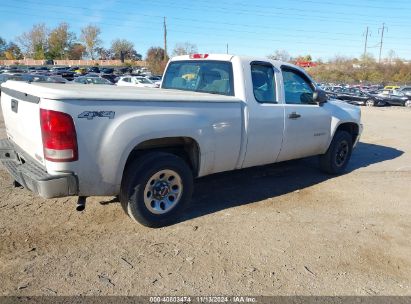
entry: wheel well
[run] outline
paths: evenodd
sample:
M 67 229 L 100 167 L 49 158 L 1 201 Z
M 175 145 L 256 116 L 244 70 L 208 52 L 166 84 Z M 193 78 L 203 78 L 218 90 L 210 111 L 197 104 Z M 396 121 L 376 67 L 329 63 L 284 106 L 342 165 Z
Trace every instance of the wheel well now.
M 200 150 L 198 144 L 194 139 L 187 137 L 169 137 L 165 138 L 152 139 L 142 142 L 135 147 L 130 154 L 127 159 L 125 167 L 127 167 L 128 163 L 138 157 L 147 153 L 154 151 L 165 152 L 173 154 L 178 156 L 185 160 L 189 165 L 194 175 L 194 176 L 198 176 L 199 170 L 200 154 Z
M 353 143 L 355 142 L 359 134 L 359 128 L 357 124 L 355 123 L 344 123 L 340 125 L 339 125 L 336 131 L 336 132 L 342 130 L 340 131 L 345 131 L 351 134 Z

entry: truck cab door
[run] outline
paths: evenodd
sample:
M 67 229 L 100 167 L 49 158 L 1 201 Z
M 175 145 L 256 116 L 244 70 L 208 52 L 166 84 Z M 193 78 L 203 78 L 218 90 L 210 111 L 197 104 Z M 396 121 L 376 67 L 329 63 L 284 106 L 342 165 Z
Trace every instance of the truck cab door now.
M 279 92 L 280 86 L 279 86 L 281 75 L 279 70 L 275 68 L 268 62 L 256 61 L 244 67 L 244 74 L 247 78 L 246 83 L 252 83 L 252 89 L 247 91 L 247 97 L 248 111 L 246 115 L 247 126 L 246 131 L 247 140 L 246 151 L 241 168 L 267 164 L 276 162 L 278 156 L 280 152 L 283 138 L 284 126 L 284 108 L 283 104 L 279 102 L 280 96 Z
M 324 105 L 319 105 L 313 101 L 313 95 L 315 87 L 309 77 L 301 71 L 288 66 L 282 66 L 282 74 L 284 90 L 285 124 L 285 130 L 282 148 L 279 156 L 278 161 L 300 158 L 324 153 L 330 140 L 331 116 Z

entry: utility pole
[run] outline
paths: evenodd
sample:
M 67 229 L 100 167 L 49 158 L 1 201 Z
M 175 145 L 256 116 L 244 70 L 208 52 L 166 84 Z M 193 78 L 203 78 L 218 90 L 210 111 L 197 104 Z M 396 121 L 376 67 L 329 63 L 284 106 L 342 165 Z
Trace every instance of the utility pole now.
M 364 50 L 363 57 L 365 58 L 367 50 L 367 44 L 369 33 L 369 28 L 367 25 L 365 36 L 365 41 Z
M 166 21 L 166 17 L 164 17 L 163 21 L 164 37 L 164 60 L 167 61 L 167 32 Z
M 226 45 L 226 54 L 228 54 L 228 42 Z
M 380 27 L 381 33 L 380 47 L 379 56 L 379 64 L 381 61 L 381 56 L 382 52 L 383 40 L 384 31 L 387 30 L 387 31 L 389 30 L 385 27 L 385 23 L 384 22 L 381 29 Z

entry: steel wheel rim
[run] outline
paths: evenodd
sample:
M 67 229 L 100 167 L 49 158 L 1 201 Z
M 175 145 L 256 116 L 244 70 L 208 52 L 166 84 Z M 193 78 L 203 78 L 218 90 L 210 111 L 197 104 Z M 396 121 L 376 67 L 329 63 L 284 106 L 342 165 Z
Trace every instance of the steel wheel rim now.
M 367 100 L 366 105 L 370 107 L 370 106 L 374 106 L 374 101 L 370 100 Z
M 345 164 L 348 155 L 349 149 L 348 143 L 346 141 L 342 141 L 338 146 L 336 153 L 335 160 L 337 166 L 340 167 Z
M 144 202 L 146 207 L 151 213 L 156 214 L 164 214 L 170 211 L 177 205 L 181 198 L 183 190 L 183 185 L 182 180 L 179 174 L 174 171 L 169 169 L 165 169 L 157 172 L 151 176 L 148 180 L 144 189 Z

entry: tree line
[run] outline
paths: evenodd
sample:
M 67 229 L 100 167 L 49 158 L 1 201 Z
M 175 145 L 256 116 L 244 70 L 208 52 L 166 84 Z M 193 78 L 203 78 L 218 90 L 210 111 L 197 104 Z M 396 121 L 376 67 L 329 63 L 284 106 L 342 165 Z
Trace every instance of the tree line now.
M 356 84 L 411 84 L 411 62 L 401 59 L 396 56 L 394 51 L 390 50 L 387 57 L 383 59 L 380 63 L 376 61 L 374 57 L 370 54 L 366 54 L 358 58 L 352 58 L 337 56 L 326 62 L 320 60 L 315 61 L 316 65 L 306 69 L 316 81 L 321 82 Z M 283 50 L 276 50 L 273 54 L 268 56 L 269 58 L 284 61 L 295 63 L 299 61 L 312 61 L 311 55 L 303 55 L 291 57 L 287 51 Z
M 13 41 L 8 42 L 0 36 L 0 59 L 16 60 L 27 58 L 41 60 L 49 59 L 56 60 L 67 59 L 71 60 L 90 59 L 108 60 L 115 59 L 123 61 L 128 60 L 135 61 L 142 60 L 143 56 L 136 51 L 134 44 L 126 39 L 114 39 L 109 48 L 103 47 L 103 42 L 101 38 L 101 29 L 96 25 L 90 24 L 80 29 L 79 36 L 71 30 L 68 23 L 62 22 L 54 28 L 49 28 L 43 23 L 33 25 L 31 29 L 21 34 Z M 318 81 L 323 82 L 348 83 L 411 83 L 411 64 L 395 56 L 394 52 L 390 51 L 388 57 L 384 59 L 382 63 L 378 63 L 370 54 L 357 58 L 351 58 L 337 57 L 325 63 L 317 59 L 317 65 L 308 69 L 309 73 Z M 162 47 L 150 47 L 147 51 L 145 59 L 153 73 L 162 74 L 169 57 Z M 290 62 L 305 61 L 312 61 L 311 54 L 292 57 L 286 50 L 277 50 L 267 58 Z M 176 44 L 170 56 L 190 54 L 198 52 L 197 46 L 189 42 Z
M 359 58 L 352 58 L 336 57 L 325 64 L 321 62 L 316 66 L 308 69 L 309 73 L 319 82 L 345 83 L 350 84 L 357 84 L 361 83 L 368 84 L 396 84 L 400 85 L 411 84 L 411 63 L 408 62 L 399 58 L 384 58 L 386 59 L 379 64 L 370 54 Z
M 138 61 L 143 59 L 143 56 L 137 52 L 133 43 L 126 39 L 116 39 L 112 41 L 109 48 L 103 47 L 103 42 L 101 38 L 101 29 L 96 25 L 90 24 L 82 28 L 79 35 L 73 32 L 68 23 L 62 22 L 54 28 L 48 28 L 44 23 L 34 24 L 31 29 L 17 36 L 14 41 L 7 41 L 0 36 L 0 59 L 13 60 L 17 60 L 27 58 L 38 60 L 74 60 L 87 59 L 110 60 L 115 59 L 124 62 L 125 60 Z M 147 50 L 146 59 L 149 67 L 154 73 L 158 74 L 162 73 L 169 58 L 164 49 L 160 47 L 152 47 Z M 187 42 L 176 44 L 171 56 L 189 54 L 197 52 L 197 45 Z
M 102 47 L 101 30 L 98 26 L 90 24 L 82 28 L 79 37 L 71 30 L 68 23 L 63 22 L 54 28 L 50 29 L 43 23 L 33 25 L 30 30 L 21 34 L 13 41 L 8 42 L 4 39 L 0 37 L 0 59 L 16 60 L 26 58 L 41 60 L 49 59 L 54 60 L 77 60 L 85 58 L 107 60 L 111 59 L 130 60 L 141 60 L 143 56 L 135 50 L 133 43 L 125 39 L 117 39 L 113 40 L 109 48 Z

